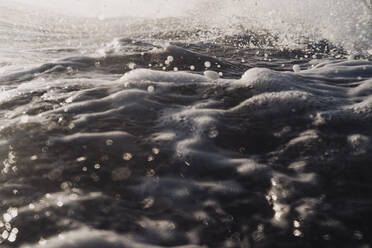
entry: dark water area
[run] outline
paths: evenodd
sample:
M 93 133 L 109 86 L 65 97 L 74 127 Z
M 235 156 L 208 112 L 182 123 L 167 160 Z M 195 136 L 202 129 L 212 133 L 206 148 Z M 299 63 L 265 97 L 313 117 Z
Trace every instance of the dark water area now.
M 216 29 L 188 26 L 184 19 L 162 19 L 151 25 L 145 21 L 125 26 L 119 18 L 91 24 L 96 28 L 119 22 L 114 36 L 109 32 L 99 37 L 85 30 L 79 33 L 61 29 L 54 32 L 35 31 L 11 44 L 12 35 L 21 31 L 0 18 L 0 33 L 4 43 L 0 50 L 0 219 L 0 247 L 92 248 L 173 247 L 183 248 L 226 247 L 370 247 L 372 234 L 372 155 L 372 62 L 368 49 L 349 50 L 335 41 L 324 39 L 310 41 L 302 39 L 302 46 L 278 46 L 280 37 L 267 31 L 246 30 L 233 34 L 217 33 Z M 66 43 L 62 38 L 73 32 L 74 36 Z M 90 39 L 81 42 L 82 32 Z M 126 31 L 122 35 L 116 34 L 125 27 Z M 17 45 L 29 46 L 18 50 Z M 36 41 L 45 40 L 45 46 Z

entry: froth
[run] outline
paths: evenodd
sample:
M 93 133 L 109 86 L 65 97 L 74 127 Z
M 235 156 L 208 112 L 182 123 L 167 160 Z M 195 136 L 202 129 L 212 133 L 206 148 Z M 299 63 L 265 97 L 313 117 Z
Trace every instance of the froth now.
M 164 0 L 140 1 L 125 1 L 113 0 L 95 4 L 88 0 L 76 1 L 38 1 L 36 6 L 28 6 L 22 4 L 23 8 L 47 8 L 52 9 L 58 13 L 78 16 L 93 17 L 99 20 L 104 21 L 113 17 L 137 17 L 149 19 L 174 18 L 182 18 L 181 22 L 176 26 L 172 20 L 161 25 L 163 31 L 167 32 L 190 30 L 200 30 L 208 32 L 212 32 L 212 36 L 241 34 L 247 31 L 266 32 L 278 37 L 278 45 L 292 48 L 301 47 L 306 44 L 322 40 L 327 40 L 334 44 L 353 52 L 359 51 L 366 52 L 371 50 L 372 31 L 371 26 L 372 21 L 371 16 L 372 11 L 369 2 L 363 0 L 355 1 L 349 0 L 345 1 L 335 0 L 319 1 L 315 0 L 305 1 L 295 1 L 285 0 L 281 1 L 269 0 L 238 0 L 226 2 L 221 0 L 205 0 L 201 1 L 193 0 L 185 2 Z M 109 23 L 109 25 L 122 25 L 121 21 L 116 24 Z M 160 23 L 153 21 L 155 26 Z

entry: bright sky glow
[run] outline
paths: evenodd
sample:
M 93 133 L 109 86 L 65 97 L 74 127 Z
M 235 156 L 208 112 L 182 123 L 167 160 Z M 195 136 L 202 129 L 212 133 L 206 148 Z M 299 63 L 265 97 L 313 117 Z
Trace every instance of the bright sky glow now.
M 25 5 L 33 6 L 33 7 L 49 9 L 59 13 L 72 15 L 89 16 L 91 17 L 98 16 L 112 17 L 117 16 L 159 17 L 178 15 L 184 13 L 193 8 L 198 1 L 194 0 L 185 1 L 159 0 L 155 1 L 137 0 L 32 0 L 34 1 L 26 0 L 14 0 Z M 199 2 L 203 2 L 203 0 L 199 0 Z

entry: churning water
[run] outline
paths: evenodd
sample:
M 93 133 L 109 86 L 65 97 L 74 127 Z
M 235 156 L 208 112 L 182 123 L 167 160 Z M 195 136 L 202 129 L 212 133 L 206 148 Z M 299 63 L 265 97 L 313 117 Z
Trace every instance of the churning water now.
M 80 248 L 169 247 L 187 248 L 274 247 L 370 247 L 372 234 L 372 13 L 370 0 L 254 0 L 124 1 L 52 0 L 48 1 L 0 0 L 0 246 L 5 248 L 16 247 Z

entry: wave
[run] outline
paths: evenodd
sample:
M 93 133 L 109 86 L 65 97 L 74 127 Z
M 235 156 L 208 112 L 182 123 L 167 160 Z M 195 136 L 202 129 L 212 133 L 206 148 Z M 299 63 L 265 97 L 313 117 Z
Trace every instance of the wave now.
M 37 242 L 55 247 L 74 247 L 81 245 L 116 247 L 140 246 L 169 247 L 196 247 L 200 244 L 222 247 L 229 243 L 231 247 L 255 244 L 270 248 L 274 243 L 283 248 L 293 242 L 323 246 L 330 240 L 342 240 L 341 247 L 358 245 L 367 236 L 369 225 L 362 220 L 370 215 L 370 150 L 372 111 L 371 91 L 372 63 L 364 60 L 323 62 L 314 65 L 313 69 L 296 72 L 281 72 L 263 68 L 248 68 L 240 79 L 218 79 L 190 72 L 166 72 L 147 69 L 134 69 L 119 78 L 87 77 L 83 74 L 45 79 L 39 78 L 19 84 L 14 88 L 1 93 L 1 110 L 12 109 L 1 120 L 1 133 L 0 152 L 5 159 L 2 171 L 2 193 L 7 195 L 12 190 L 17 190 L 16 201 L 4 200 L 11 207 L 5 213 L 7 226 L 28 234 L 38 227 L 34 237 L 27 238 L 27 242 Z M 182 54 L 183 50 L 170 47 L 168 51 Z M 47 221 L 48 225 L 40 225 L 38 221 Z M 94 235 L 75 236 L 87 232 Z
M 89 14 L 83 7 L 75 6 L 81 13 L 79 18 L 69 16 L 67 12 L 53 8 L 49 5 L 44 6 L 25 4 L 11 5 L 20 13 L 11 15 L 10 19 L 16 19 L 23 15 L 21 13 L 30 9 L 35 9 L 34 16 L 39 18 L 28 18 L 28 23 L 32 23 L 43 17 L 51 16 L 47 23 L 38 23 L 39 26 L 62 27 L 71 37 L 82 32 L 91 36 L 107 35 L 125 37 L 135 37 L 138 33 L 142 34 L 142 38 L 151 36 L 161 32 L 171 35 L 172 40 L 179 38 L 191 40 L 190 33 L 202 34 L 204 40 L 247 33 L 271 34 L 261 39 L 270 39 L 265 43 L 272 42 L 279 48 L 303 49 L 306 45 L 325 40 L 352 53 L 360 53 L 369 54 L 372 48 L 372 12 L 369 2 L 361 0 L 351 1 L 330 0 L 321 2 L 314 0 L 304 2 L 284 0 L 280 1 L 267 0 L 261 1 L 249 0 L 231 1 L 227 3 L 223 1 L 191 1 L 186 4 L 163 0 L 155 0 L 151 1 L 140 1 L 134 4 L 130 1 L 114 1 L 106 3 L 105 9 L 99 3 L 95 12 L 90 9 Z M 42 7 L 55 10 L 49 14 L 37 9 Z M 177 37 L 176 31 L 188 31 L 188 35 Z M 94 13 L 105 12 L 105 20 Z M 86 6 L 88 2 L 80 1 L 82 6 Z M 62 7 L 69 3 L 60 3 Z M 196 38 L 200 41 L 200 35 Z M 2 4 L 7 6 L 6 2 Z

